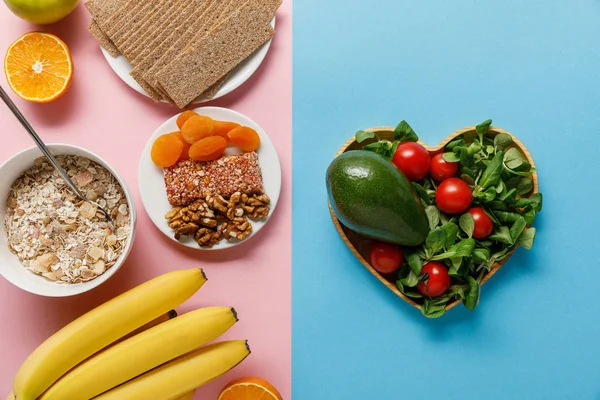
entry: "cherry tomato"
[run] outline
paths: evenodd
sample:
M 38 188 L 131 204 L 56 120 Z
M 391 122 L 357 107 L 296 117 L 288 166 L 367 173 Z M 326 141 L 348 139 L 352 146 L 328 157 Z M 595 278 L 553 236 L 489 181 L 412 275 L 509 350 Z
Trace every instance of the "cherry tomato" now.
M 370 262 L 374 269 L 383 274 L 387 274 L 392 273 L 398 270 L 402 264 L 404 259 L 402 251 L 399 247 L 383 242 L 374 242 L 370 251 Z
M 472 195 L 470 187 L 462 180 L 458 178 L 447 178 L 438 187 L 436 194 L 436 206 L 442 211 L 449 214 L 456 214 L 464 212 L 470 205 L 472 201 Z
M 407 177 L 410 181 L 417 181 L 425 177 L 429 171 L 430 161 L 430 156 L 428 151 L 424 147 L 417 143 L 413 142 L 404 142 L 399 145 L 393 157 L 392 161 Z
M 421 276 L 427 273 L 429 277 L 418 285 L 418 289 L 421 294 L 431 297 L 437 297 L 442 295 L 447 291 L 451 284 L 451 280 L 448 274 L 448 270 L 446 266 L 439 262 L 431 261 L 423 266 Z
M 445 179 L 455 176 L 458 170 L 458 162 L 448 162 L 443 159 L 443 153 L 438 153 L 433 156 L 431 160 L 430 171 L 431 177 L 437 181 L 442 181 Z
M 493 229 L 494 225 L 492 220 L 485 212 L 481 207 L 472 207 L 467 212 L 472 215 L 475 222 L 474 226 L 473 237 L 479 239 L 485 238 L 490 235 Z

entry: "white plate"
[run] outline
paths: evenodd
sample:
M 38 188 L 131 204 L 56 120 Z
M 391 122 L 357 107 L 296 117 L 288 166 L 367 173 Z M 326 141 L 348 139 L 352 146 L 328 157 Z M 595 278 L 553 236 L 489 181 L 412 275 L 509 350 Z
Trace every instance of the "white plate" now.
M 231 74 L 213 98 L 207 99 L 201 96 L 194 100 L 192 104 L 202 103 L 214 100 L 226 95 L 240 86 L 250 78 L 262 63 L 270 47 L 272 39 L 271 39 L 263 45 L 234 69 Z M 130 74 L 132 66 L 125 56 L 121 55 L 115 58 L 110 55 L 105 49 L 101 47 L 102 52 L 114 72 L 129 86 L 138 92 L 148 97 L 149 96 Z M 276 18 L 274 17 L 270 24 L 275 28 L 275 22 Z
M 158 136 L 178 130 L 176 123 L 177 115 L 165 122 L 149 139 L 141 157 L 138 174 L 138 183 L 143 205 L 150 218 L 160 231 L 173 240 L 188 247 L 201 250 L 217 250 L 230 248 L 246 241 L 254 237 L 268 221 L 274 212 L 279 198 L 281 187 L 281 167 L 276 149 L 263 129 L 249 118 L 237 112 L 228 109 L 217 107 L 203 107 L 193 110 L 199 114 L 208 116 L 216 120 L 234 122 L 255 129 L 260 136 L 261 144 L 257 151 L 259 165 L 262 171 L 264 190 L 271 200 L 270 212 L 267 218 L 261 221 L 251 221 L 253 228 L 251 235 L 242 242 L 235 241 L 231 242 L 224 240 L 212 248 L 202 248 L 190 237 L 184 237 L 179 241 L 175 240 L 173 230 L 169 227 L 164 215 L 172 208 L 167 199 L 163 168 L 156 167 L 151 159 L 151 150 L 153 142 Z M 225 155 L 240 153 L 241 151 L 231 145 L 225 151 Z

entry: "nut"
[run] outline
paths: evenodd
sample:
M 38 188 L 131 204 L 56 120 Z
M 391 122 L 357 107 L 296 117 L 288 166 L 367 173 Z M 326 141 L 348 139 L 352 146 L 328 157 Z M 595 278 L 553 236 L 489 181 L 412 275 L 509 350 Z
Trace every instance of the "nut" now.
M 206 203 L 213 209 L 222 213 L 226 213 L 228 209 L 228 202 L 222 196 L 218 195 L 212 195 L 212 193 L 208 192 L 207 192 L 205 196 Z
M 247 217 L 254 220 L 265 218 L 269 213 L 270 198 L 265 194 L 256 194 L 252 196 L 236 192 L 227 200 L 221 196 L 207 192 L 202 200 L 198 200 L 186 207 L 175 207 L 164 215 L 169 222 L 169 226 L 175 230 L 175 237 L 178 241 L 181 236 L 192 236 L 201 247 L 212 247 L 223 239 L 240 241 L 245 239 L 252 233 L 252 226 Z
M 198 200 L 187 207 L 177 207 L 165 214 L 165 218 L 169 220 L 169 225 L 173 230 L 178 230 L 186 225 L 191 224 L 198 226 L 198 230 L 200 225 L 206 226 L 212 228 L 216 227 L 217 223 L 214 211 L 210 208 L 206 202 L 202 200 Z M 186 226 L 184 231 L 189 231 L 190 226 Z
M 247 217 L 253 220 L 262 219 L 266 218 L 269 213 L 269 209 L 270 199 L 265 193 L 258 195 L 254 195 L 246 201 L 244 207 L 244 211 Z
M 202 228 L 197 231 L 195 235 L 195 239 L 201 247 L 207 247 L 211 248 L 222 240 L 222 233 L 213 229 L 206 228 Z
M 242 194 L 239 192 L 235 192 L 230 198 L 228 203 L 226 215 L 229 220 L 233 220 L 236 218 L 242 217 L 244 214 L 242 199 Z
M 230 241 L 236 239 L 241 241 L 247 238 L 250 234 L 252 230 L 252 226 L 245 217 L 237 217 L 232 221 L 224 222 L 220 229 L 222 233 L 224 238 Z
M 176 240 L 178 240 L 183 236 L 193 236 L 200 228 L 200 226 L 194 223 L 182 223 L 176 230 L 174 236 Z
M 182 208 L 183 207 L 176 207 L 172 209 L 165 214 L 165 219 L 170 220 L 171 220 L 177 215 L 178 215 Z

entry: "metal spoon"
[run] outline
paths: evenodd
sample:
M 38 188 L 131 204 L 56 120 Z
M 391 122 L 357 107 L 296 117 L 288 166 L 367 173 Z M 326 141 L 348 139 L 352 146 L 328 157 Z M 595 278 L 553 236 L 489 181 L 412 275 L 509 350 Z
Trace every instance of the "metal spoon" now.
M 0 85 L 0 97 L 31 136 L 39 148 L 48 160 L 51 163 L 78 198 L 95 206 L 105 215 L 105 220 L 115 227 L 114 222 L 107 210 L 106 210 L 97 203 L 90 200 L 86 197 L 72 181 L 61 166 L 50 152 L 44 143 L 23 115 L 18 108 L 8 96 L 4 90 Z

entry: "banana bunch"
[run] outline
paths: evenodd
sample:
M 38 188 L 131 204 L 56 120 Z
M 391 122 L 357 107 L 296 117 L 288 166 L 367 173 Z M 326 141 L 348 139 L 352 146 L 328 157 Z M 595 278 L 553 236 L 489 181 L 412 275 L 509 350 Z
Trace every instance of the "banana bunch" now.
M 226 341 L 204 346 L 229 330 L 238 320 L 235 310 L 230 307 L 206 307 L 177 316 L 173 309 L 191 297 L 207 280 L 201 268 L 171 272 L 151 280 L 115 298 L 83 315 L 56 333 L 39 346 L 25 361 L 16 375 L 8 400 L 101 400 L 118 399 L 187 400 L 193 396 L 195 389 L 227 372 L 245 359 L 251 353 L 247 341 Z

